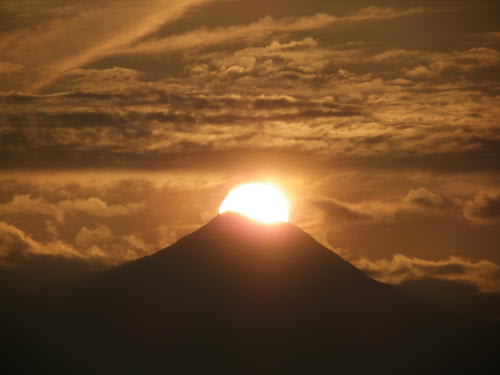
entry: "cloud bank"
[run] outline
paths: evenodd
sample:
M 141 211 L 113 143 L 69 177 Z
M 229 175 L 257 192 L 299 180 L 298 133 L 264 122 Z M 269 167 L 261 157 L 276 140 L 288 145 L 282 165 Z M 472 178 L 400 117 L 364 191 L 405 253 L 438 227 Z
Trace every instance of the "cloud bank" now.
M 248 0 L 220 1 L 72 1 L 0 2 L 0 218 L 3 230 L 2 264 L 11 266 L 50 256 L 115 264 L 159 250 L 210 219 L 228 189 L 238 183 L 269 179 L 282 183 L 293 199 L 294 222 L 350 259 L 366 260 L 360 265 L 381 279 L 396 282 L 424 277 L 470 281 L 487 291 L 495 289 L 494 264 L 498 264 L 500 134 L 498 130 L 500 41 L 496 15 L 500 6 L 490 1 L 377 2 L 317 1 L 256 2 Z

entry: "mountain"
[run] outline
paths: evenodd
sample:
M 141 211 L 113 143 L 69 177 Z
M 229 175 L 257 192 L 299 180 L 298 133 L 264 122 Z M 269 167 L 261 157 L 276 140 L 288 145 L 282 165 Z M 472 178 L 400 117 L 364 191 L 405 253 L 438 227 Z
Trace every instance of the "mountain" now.
M 11 332 L 14 344 L 10 347 L 8 363 L 19 373 L 62 372 L 74 374 L 127 373 L 173 373 L 271 374 L 339 372 L 345 374 L 384 372 L 390 374 L 457 373 L 466 369 L 491 371 L 495 357 L 478 342 L 487 340 L 487 335 L 482 335 L 435 302 L 402 292 L 397 288 L 373 280 L 292 224 L 284 223 L 272 225 L 258 224 L 232 212 L 217 216 L 207 224 L 164 250 L 86 279 L 58 291 L 40 295 Z

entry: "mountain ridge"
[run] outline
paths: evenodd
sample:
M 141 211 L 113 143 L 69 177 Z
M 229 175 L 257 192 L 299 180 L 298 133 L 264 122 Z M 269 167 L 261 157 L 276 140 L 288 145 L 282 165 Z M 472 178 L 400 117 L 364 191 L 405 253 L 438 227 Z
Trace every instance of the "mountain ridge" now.
M 299 228 L 290 223 L 260 224 L 233 213 L 226 213 L 217 216 L 208 223 L 165 249 L 103 273 L 69 288 L 35 319 L 36 335 L 32 339 L 33 367 L 53 370 L 61 367 L 72 373 L 97 373 L 109 371 L 154 373 L 160 371 L 183 372 L 217 371 L 223 373 L 295 373 L 333 371 L 348 373 L 363 373 L 375 370 L 413 374 L 449 371 L 469 365 L 460 356 L 460 335 L 455 332 L 460 326 L 451 313 L 433 302 L 404 294 L 395 287 L 373 280 Z M 81 360 L 80 353 L 85 353 L 85 362 Z

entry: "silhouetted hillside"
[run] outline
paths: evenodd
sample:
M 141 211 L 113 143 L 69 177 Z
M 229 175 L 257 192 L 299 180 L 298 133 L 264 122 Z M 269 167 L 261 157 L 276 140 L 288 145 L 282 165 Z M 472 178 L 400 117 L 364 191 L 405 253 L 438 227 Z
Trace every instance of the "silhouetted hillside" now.
M 15 345 L 11 345 L 8 364 L 22 372 L 111 373 L 227 373 L 233 374 L 320 373 L 335 372 L 343 374 L 374 373 L 400 374 L 459 373 L 465 370 L 491 372 L 495 360 L 484 333 L 462 322 L 446 309 L 431 300 L 405 294 L 396 288 L 373 280 L 292 224 L 261 225 L 232 213 L 216 216 L 210 223 L 165 249 L 54 293 L 40 293 L 15 321 L 8 331 Z

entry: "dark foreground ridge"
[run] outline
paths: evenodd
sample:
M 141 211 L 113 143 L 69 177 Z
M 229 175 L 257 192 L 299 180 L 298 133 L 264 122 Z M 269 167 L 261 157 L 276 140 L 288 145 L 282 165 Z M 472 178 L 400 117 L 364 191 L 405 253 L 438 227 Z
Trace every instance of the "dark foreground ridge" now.
M 310 374 L 333 372 L 344 374 L 375 373 L 400 374 L 455 374 L 463 371 L 493 373 L 494 356 L 484 334 L 454 317 L 450 312 L 433 302 L 404 294 L 394 287 L 373 280 L 292 224 L 262 225 L 232 213 L 219 215 L 206 225 L 163 250 L 81 282 L 62 291 L 43 295 L 11 327 L 12 343 L 9 347 L 6 365 L 18 373 L 48 373 L 89 374 L 114 373 L 148 374 L 159 373 L 278 374 Z

